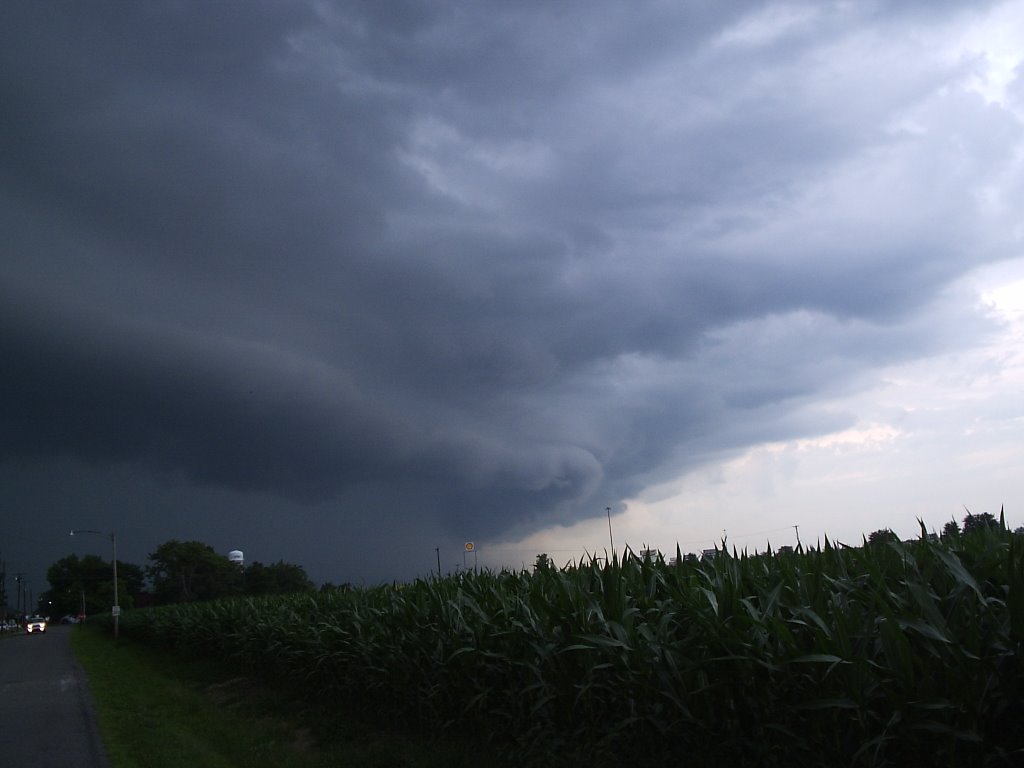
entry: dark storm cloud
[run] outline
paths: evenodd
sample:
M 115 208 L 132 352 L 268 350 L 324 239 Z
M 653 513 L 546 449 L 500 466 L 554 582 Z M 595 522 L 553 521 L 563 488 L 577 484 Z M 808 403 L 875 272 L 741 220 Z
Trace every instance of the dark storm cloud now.
M 275 500 L 293 516 L 331 508 L 354 525 L 380 519 L 388 531 L 411 521 L 490 536 L 590 514 L 660 478 L 757 441 L 834 429 L 848 418 L 814 410 L 814 399 L 863 383 L 873 367 L 935 351 L 949 326 L 972 328 L 970 318 L 923 315 L 940 290 L 973 265 L 1008 254 L 977 194 L 1021 137 L 1018 120 L 959 87 L 971 64 L 927 58 L 905 33 L 953 18 L 929 4 L 891 16 L 835 7 L 608 5 L 411 3 L 10 4 L 0 32 L 3 259 L 0 305 L 4 412 L 0 454 L 7 462 L 77 461 L 97 468 L 130 467 L 200 488 Z

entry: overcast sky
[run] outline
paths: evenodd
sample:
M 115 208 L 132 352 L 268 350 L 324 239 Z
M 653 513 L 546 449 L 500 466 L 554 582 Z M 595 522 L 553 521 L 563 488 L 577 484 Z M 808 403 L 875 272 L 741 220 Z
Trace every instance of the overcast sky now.
M 46 566 L 64 555 L 108 552 L 102 538 L 67 538 L 70 527 L 116 532 L 121 559 L 138 563 L 170 537 L 245 551 L 247 560 L 299 562 L 318 581 L 373 583 L 462 567 L 464 541 L 476 542 L 480 564 L 519 567 L 543 550 L 562 560 L 609 547 L 609 507 L 615 545 L 698 551 L 721 539 L 752 549 L 833 538 L 858 544 L 862 533 L 889 526 L 902 535 L 1005 504 L 1010 523 L 1024 522 L 1024 217 L 1024 7 L 1021 3 L 885 2 L 224 2 L 42 3 L 28 0 L 0 8 L 0 396 L 0 556 L 42 591 Z

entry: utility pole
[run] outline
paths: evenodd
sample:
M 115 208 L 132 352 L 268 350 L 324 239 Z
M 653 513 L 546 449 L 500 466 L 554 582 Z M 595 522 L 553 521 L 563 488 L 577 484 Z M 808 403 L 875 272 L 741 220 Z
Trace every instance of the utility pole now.
M 117 640 L 119 636 L 119 618 L 121 610 L 118 597 L 118 582 L 117 559 L 116 536 L 114 532 L 107 534 L 101 531 L 89 529 L 70 530 L 70 536 L 83 533 L 98 535 L 105 538 L 109 537 L 112 548 L 113 582 L 113 602 L 112 611 L 114 639 Z
M 26 574 L 25 572 L 19 572 L 14 574 L 17 586 L 16 601 L 16 613 L 20 615 L 23 614 L 24 578 Z
M 441 571 L 441 565 L 439 553 L 439 547 L 435 547 L 435 551 L 437 558 L 438 574 L 439 580 L 442 576 Z
M 610 514 L 610 506 L 606 507 L 606 511 L 608 522 L 609 536 L 611 555 L 614 558 L 615 551 L 612 533 L 612 526 Z

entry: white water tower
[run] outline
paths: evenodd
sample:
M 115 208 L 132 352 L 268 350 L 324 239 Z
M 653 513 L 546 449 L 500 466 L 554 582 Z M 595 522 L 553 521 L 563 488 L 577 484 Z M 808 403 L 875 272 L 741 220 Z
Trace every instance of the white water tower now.
M 228 553 L 228 557 L 229 561 L 239 566 L 240 567 L 244 567 L 244 555 L 242 551 L 238 550 L 233 550 Z

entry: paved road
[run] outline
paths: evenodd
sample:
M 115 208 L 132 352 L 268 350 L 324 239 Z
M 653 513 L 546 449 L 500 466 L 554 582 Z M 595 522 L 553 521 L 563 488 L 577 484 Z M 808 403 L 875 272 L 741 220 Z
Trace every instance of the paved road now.
M 94 711 L 83 672 L 73 658 L 70 647 L 70 634 L 74 626 L 52 626 L 44 635 L 20 634 L 16 637 L 0 639 L 0 764 L 7 766 L 37 766 L 41 768 L 110 768 L 97 731 Z

